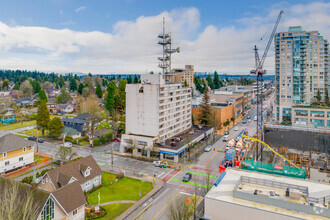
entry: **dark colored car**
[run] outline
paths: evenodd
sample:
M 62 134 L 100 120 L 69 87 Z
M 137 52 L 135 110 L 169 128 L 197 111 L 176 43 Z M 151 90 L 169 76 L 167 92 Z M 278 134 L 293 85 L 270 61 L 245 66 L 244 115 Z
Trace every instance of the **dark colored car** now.
M 246 124 L 246 121 L 242 121 L 243 124 Z
M 30 136 L 29 135 L 28 140 L 35 141 L 36 141 L 36 137 L 34 136 Z M 38 142 L 41 143 L 45 142 L 44 141 L 44 139 L 40 138 L 38 138 Z
M 33 141 L 36 141 L 36 137 L 32 136 L 30 136 L 26 139 Z
M 251 116 L 247 116 L 247 119 L 251 119 Z
M 192 177 L 192 174 L 190 173 L 186 173 L 183 177 L 182 181 L 184 182 L 188 182 Z
M 229 135 L 229 131 L 225 131 L 225 135 Z

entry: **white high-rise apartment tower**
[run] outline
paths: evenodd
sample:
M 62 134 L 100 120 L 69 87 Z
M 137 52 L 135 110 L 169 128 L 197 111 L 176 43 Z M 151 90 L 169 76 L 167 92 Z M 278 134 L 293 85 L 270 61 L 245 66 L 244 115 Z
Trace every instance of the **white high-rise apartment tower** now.
M 141 84 L 126 84 L 126 133 L 122 135 L 122 139 L 119 151 L 124 152 L 134 147 L 133 154 L 145 154 L 149 157 L 154 144 L 164 144 L 166 140 L 191 128 L 192 127 L 191 104 L 191 88 L 187 87 L 182 87 L 182 83 L 171 83 L 165 82 L 164 74 L 143 74 L 141 77 Z
M 326 92 L 329 92 L 330 79 L 329 78 L 329 46 L 328 41 L 321 36 L 318 31 L 303 31 L 299 25 L 295 27 L 289 27 L 288 32 L 283 32 L 275 34 L 275 80 L 276 86 L 275 111 L 275 118 L 277 122 L 290 122 L 294 125 L 307 127 L 324 128 L 330 128 L 330 110 L 315 108 L 311 108 L 311 104 L 317 100 L 316 98 L 319 90 L 324 102 Z

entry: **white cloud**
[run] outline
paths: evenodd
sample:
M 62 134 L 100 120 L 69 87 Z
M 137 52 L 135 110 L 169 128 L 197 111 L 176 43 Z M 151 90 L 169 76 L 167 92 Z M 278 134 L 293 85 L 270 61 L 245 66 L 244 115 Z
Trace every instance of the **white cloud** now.
M 196 8 L 177 9 L 154 16 L 142 16 L 133 21 L 119 21 L 114 25 L 112 33 L 105 33 L 97 31 L 87 32 L 80 32 L 67 29 L 53 29 L 42 27 L 12 26 L 0 22 L 0 64 L 3 69 L 23 69 L 62 72 L 78 72 L 107 73 L 111 72 L 124 73 L 143 73 L 147 70 L 156 72 L 160 71 L 156 57 L 161 56 L 161 48 L 157 43 L 157 36 L 161 31 L 162 18 L 166 16 L 166 30 L 173 34 L 173 47 L 181 46 L 181 53 L 173 55 L 172 67 L 181 67 L 187 64 L 194 64 L 196 71 L 206 72 L 216 70 L 222 73 L 248 73 L 254 64 L 254 55 L 253 48 L 256 43 L 260 49 L 260 56 L 262 56 L 263 50 L 268 39 L 280 8 L 273 7 L 266 17 L 243 18 L 237 21 L 238 25 L 226 26 L 219 28 L 211 25 L 206 27 L 199 33 L 200 27 L 200 14 Z M 307 5 L 297 5 L 286 8 L 279 27 L 278 31 L 286 31 L 290 25 L 301 25 L 304 30 L 318 30 L 328 40 L 330 36 L 330 3 L 312 3 Z M 273 45 L 264 66 L 269 72 L 273 72 L 274 66 Z M 260 42 L 259 39 L 267 32 L 264 40 Z
M 76 8 L 75 11 L 77 13 L 86 9 L 86 6 L 83 6 Z

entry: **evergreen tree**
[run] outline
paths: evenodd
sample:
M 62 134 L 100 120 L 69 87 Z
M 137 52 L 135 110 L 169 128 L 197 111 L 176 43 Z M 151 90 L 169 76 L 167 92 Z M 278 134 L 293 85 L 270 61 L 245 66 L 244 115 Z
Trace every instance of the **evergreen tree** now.
M 325 92 L 325 103 L 326 105 L 330 105 L 329 94 L 328 95 L 328 90 L 326 87 Z
M 206 79 L 207 83 L 208 81 L 208 86 L 212 89 L 214 89 L 215 88 L 212 77 L 209 75 L 208 75 Z
M 4 90 L 8 90 L 9 88 L 9 80 L 7 79 L 3 81 L 2 88 Z
M 117 89 L 116 87 L 116 83 L 115 85 L 114 81 L 110 81 L 110 83 L 108 85 L 107 89 L 108 93 L 106 97 L 106 101 L 105 106 L 108 111 L 112 114 L 114 112 L 115 108 L 115 98 L 114 100 L 116 89 Z
M 137 75 L 135 75 L 134 78 L 134 83 L 139 83 L 139 79 Z
M 208 89 L 206 88 L 202 97 L 202 104 L 200 104 L 201 112 L 199 118 L 201 124 L 205 126 L 210 125 L 211 121 L 211 111 L 210 98 L 208 93 Z
M 66 103 L 68 101 L 72 100 L 72 98 L 68 92 L 67 92 L 65 87 L 64 86 L 61 90 L 61 94 L 57 97 L 58 103 Z
M 84 89 L 84 84 L 82 83 L 80 83 L 77 91 L 78 93 L 78 94 L 82 95 L 83 87 Z
M 65 82 L 63 76 L 61 74 L 59 81 L 59 85 L 61 89 L 64 85 L 65 87 Z
M 54 117 L 51 121 L 50 119 L 49 130 L 49 135 L 53 137 L 58 137 L 60 136 L 62 132 L 62 128 L 64 128 L 64 126 L 60 118 L 58 117 Z
M 127 79 L 127 83 L 130 84 L 133 82 L 133 79 L 131 75 L 129 75 L 129 77 Z
M 76 80 L 73 78 L 70 79 L 69 90 L 72 91 L 76 91 L 78 87 L 77 84 Z
M 319 88 L 317 94 L 316 100 L 317 99 L 320 104 L 322 97 L 320 93 L 320 92 Z
M 16 81 L 15 85 L 13 89 L 14 90 L 19 90 L 20 83 L 18 82 L 20 81 Z
M 38 107 L 37 115 L 36 119 L 38 128 L 41 128 L 42 132 L 43 137 L 44 136 L 44 132 L 47 128 L 48 129 L 50 121 L 50 113 L 47 106 L 45 101 L 41 101 Z
M 96 90 L 96 95 L 99 97 L 97 98 L 102 98 L 103 93 L 101 88 L 100 84 L 98 84 Z
M 214 88 L 217 89 L 218 89 L 223 86 L 222 83 L 219 78 L 217 71 L 216 72 L 215 70 L 213 79 L 214 83 Z
M 38 94 L 39 99 L 46 102 L 48 101 L 45 91 L 42 89 L 41 89 Z

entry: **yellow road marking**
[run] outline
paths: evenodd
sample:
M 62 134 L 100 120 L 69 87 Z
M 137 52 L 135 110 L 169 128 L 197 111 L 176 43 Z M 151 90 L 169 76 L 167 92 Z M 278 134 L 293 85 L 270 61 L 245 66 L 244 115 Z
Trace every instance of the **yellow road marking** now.
M 180 193 L 178 192 L 164 207 L 151 219 L 153 220 L 168 206 Z
M 205 167 L 207 167 L 209 163 L 216 154 L 218 152 L 215 152 L 209 159 L 206 164 Z

